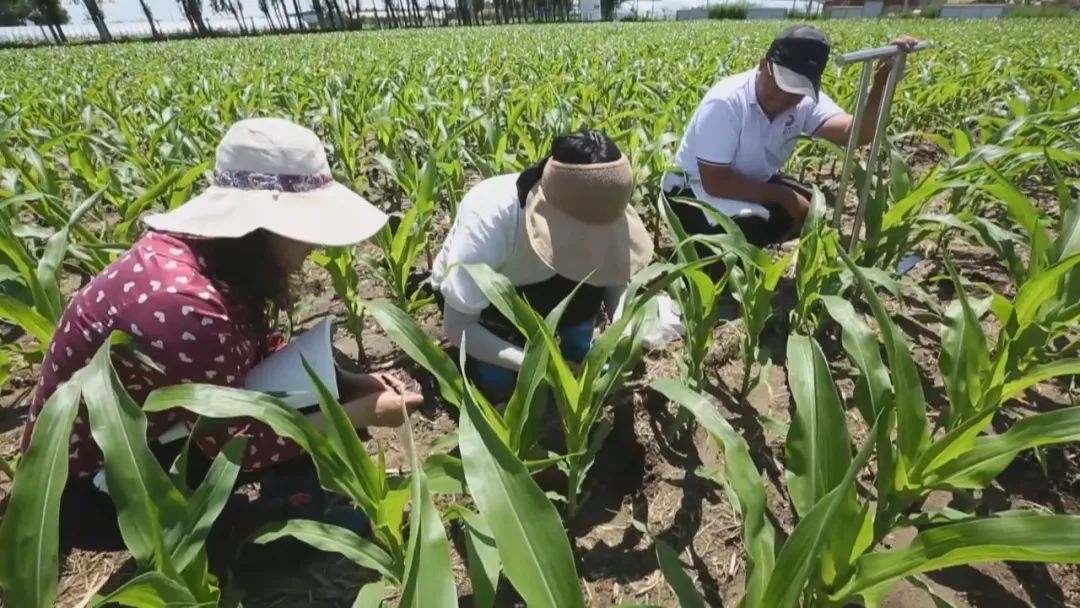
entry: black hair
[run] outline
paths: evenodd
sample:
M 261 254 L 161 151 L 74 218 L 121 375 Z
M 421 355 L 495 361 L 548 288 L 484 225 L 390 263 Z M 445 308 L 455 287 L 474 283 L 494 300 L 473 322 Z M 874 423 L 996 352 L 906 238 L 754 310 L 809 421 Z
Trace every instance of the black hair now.
M 271 234 L 267 230 L 259 229 L 238 238 L 185 239 L 197 257 L 207 278 L 228 291 L 228 296 L 237 304 L 242 321 L 251 324 L 256 330 L 270 332 L 276 323 L 277 312 L 291 312 L 291 276 L 281 265 L 273 254 Z
M 529 193 L 539 181 L 549 158 L 565 164 L 597 164 L 617 161 L 622 156 L 622 152 L 611 138 L 599 131 L 582 128 L 578 131 L 559 135 L 553 140 L 549 154 L 534 165 L 522 171 L 516 182 L 519 204 L 523 207 Z

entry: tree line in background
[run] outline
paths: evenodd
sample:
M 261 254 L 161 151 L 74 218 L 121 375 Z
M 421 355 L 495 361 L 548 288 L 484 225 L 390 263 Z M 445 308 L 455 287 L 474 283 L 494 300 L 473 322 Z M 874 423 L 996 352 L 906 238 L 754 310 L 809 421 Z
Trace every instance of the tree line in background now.
M 571 0 L 376 0 L 371 8 L 361 8 L 361 0 L 309 0 L 311 7 L 308 11 L 302 10 L 300 0 L 256 0 L 257 6 L 271 32 L 327 31 L 461 25 L 473 25 L 567 21 L 571 19 Z M 34 25 L 41 27 L 57 45 L 69 42 L 62 26 L 70 24 L 71 16 L 61 0 L 0 0 L 0 27 Z M 241 35 L 253 33 L 258 29 L 245 13 L 241 0 L 204 0 L 175 0 L 190 28 L 190 34 L 182 37 L 207 37 L 227 34 L 222 31 L 215 32 L 207 22 L 207 13 L 228 15 L 235 19 Z M 102 42 L 114 41 L 105 19 L 100 0 L 72 0 L 75 5 L 82 3 Z M 152 38 L 159 40 L 175 36 L 161 30 L 146 0 L 139 0 L 143 12 L 150 26 Z M 616 0 L 601 0 L 603 16 L 608 19 L 614 9 Z

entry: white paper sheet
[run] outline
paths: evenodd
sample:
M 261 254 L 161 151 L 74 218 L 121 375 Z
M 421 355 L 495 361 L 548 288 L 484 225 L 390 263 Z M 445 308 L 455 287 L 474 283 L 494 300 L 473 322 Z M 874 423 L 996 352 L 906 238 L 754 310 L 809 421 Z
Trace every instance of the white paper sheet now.
M 283 403 L 297 409 L 318 404 L 317 391 L 303 365 L 302 355 L 312 370 L 335 398 L 340 397 L 332 351 L 332 317 L 326 317 L 311 329 L 296 336 L 284 347 L 262 361 L 249 371 L 245 379 L 244 389 L 261 392 L 290 393 L 285 396 L 278 397 Z M 159 440 L 164 444 L 186 437 L 189 433 L 185 425 L 181 423 L 161 435 Z
M 318 404 L 318 394 L 302 363 L 301 354 L 315 373 L 335 398 L 339 396 L 332 350 L 332 318 L 326 317 L 310 330 L 296 336 L 288 345 L 262 361 L 249 371 L 245 379 L 245 389 L 264 392 L 286 392 L 294 393 L 280 400 L 297 409 Z

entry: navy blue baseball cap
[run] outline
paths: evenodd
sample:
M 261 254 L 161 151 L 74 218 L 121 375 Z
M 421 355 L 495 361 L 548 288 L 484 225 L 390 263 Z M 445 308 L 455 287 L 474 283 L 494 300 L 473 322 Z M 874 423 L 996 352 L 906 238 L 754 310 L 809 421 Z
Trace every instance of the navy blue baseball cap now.
M 766 58 L 772 66 L 777 85 L 783 90 L 789 93 L 808 96 L 817 101 L 821 82 L 821 78 L 827 64 L 831 48 L 829 41 L 822 31 L 809 25 L 797 25 L 784 29 L 771 43 Z

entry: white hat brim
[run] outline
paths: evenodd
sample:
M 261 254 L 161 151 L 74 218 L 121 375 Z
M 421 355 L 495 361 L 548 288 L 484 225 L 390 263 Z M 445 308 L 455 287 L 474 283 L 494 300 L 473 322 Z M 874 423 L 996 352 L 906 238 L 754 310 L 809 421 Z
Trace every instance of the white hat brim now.
M 788 68 L 773 63 L 772 66 L 776 82 L 778 87 L 786 92 L 793 94 L 808 96 L 816 102 L 818 101 L 818 94 L 814 87 L 812 81 L 808 78 Z
M 387 215 L 364 198 L 336 181 L 318 190 L 300 193 L 240 189 L 212 186 L 196 197 L 168 212 L 146 216 L 142 221 L 154 230 L 212 238 L 238 238 L 261 228 L 291 239 L 319 246 L 345 246 L 365 241 L 378 232 L 388 219 Z

